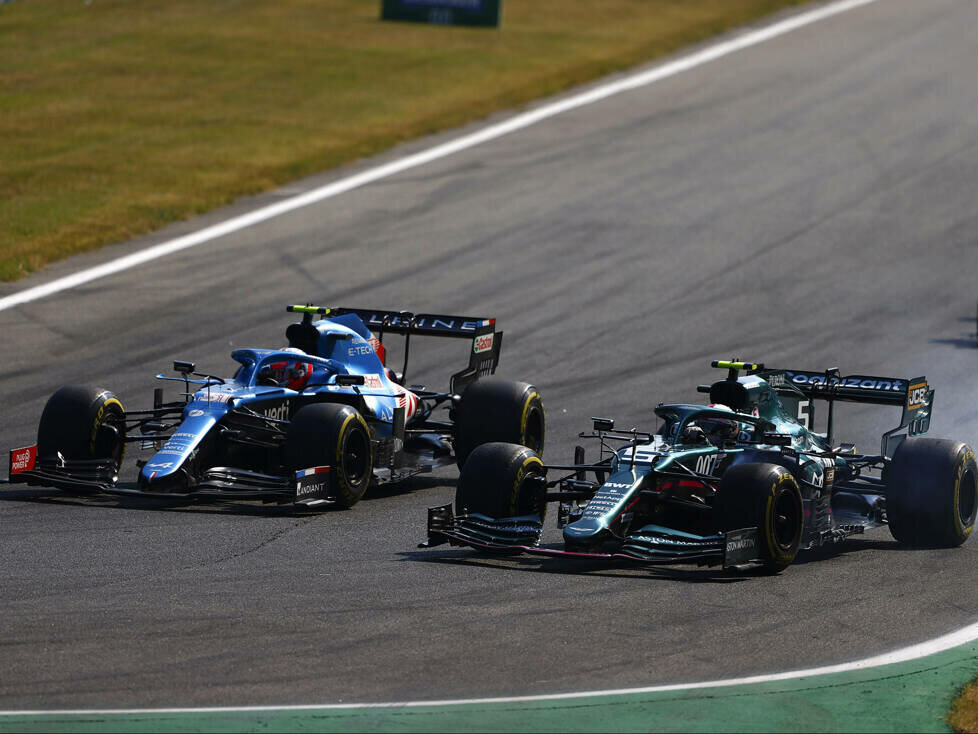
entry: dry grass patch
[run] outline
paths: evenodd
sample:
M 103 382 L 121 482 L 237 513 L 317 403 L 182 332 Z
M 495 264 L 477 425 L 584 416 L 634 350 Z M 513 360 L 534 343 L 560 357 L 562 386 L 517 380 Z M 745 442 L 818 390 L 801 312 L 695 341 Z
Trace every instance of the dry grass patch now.
M 978 683 L 973 682 L 963 689 L 953 704 L 947 720 L 952 729 L 959 734 L 978 734 Z

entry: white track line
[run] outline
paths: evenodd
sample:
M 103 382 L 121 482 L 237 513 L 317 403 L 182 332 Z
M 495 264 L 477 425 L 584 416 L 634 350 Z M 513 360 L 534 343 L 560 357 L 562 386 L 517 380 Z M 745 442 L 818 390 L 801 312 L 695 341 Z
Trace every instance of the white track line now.
M 760 29 L 709 46 L 697 52 L 644 72 L 638 73 L 516 116 L 506 121 L 384 165 L 379 166 L 181 237 L 176 238 L 92 268 L 0 298 L 0 311 L 54 294 L 210 241 L 303 207 L 331 198 L 373 182 L 454 154 L 525 128 L 541 121 L 627 91 L 646 86 L 840 13 L 877 1 L 873 0 L 841 0 L 789 18 Z
M 962 629 L 935 639 L 883 654 L 848 663 L 773 674 L 686 684 L 675 684 L 624 689 L 603 690 L 545 695 L 424 701 L 351 704 L 178 708 L 139 709 L 0 711 L 0 716 L 65 715 L 142 715 L 232 713 L 252 712 L 373 709 L 458 706 L 463 705 L 502 704 L 554 701 L 599 697 L 634 695 L 759 684 L 858 671 L 916 660 L 978 640 L 978 622 Z

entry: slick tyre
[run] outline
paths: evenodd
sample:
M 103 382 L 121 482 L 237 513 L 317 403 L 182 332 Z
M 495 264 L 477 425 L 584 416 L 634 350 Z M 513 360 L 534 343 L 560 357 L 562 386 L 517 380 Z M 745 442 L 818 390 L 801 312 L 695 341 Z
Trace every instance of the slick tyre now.
M 545 414 L 542 399 L 534 386 L 521 382 L 488 379 L 476 381 L 467 387 L 454 411 L 454 447 L 457 465 L 462 468 L 470 454 L 480 445 L 492 442 L 503 442 L 527 446 L 539 456 L 543 453 L 545 438 Z
M 295 415 L 288 426 L 285 445 L 286 465 L 292 471 L 318 466 L 331 466 L 334 498 L 341 507 L 350 508 L 363 497 L 372 480 L 373 456 L 369 430 L 361 414 L 351 406 L 327 403 L 304 406 Z
M 730 468 L 721 479 L 714 505 L 719 528 L 724 531 L 748 527 L 758 527 L 759 556 L 762 562 L 762 572 L 775 574 L 784 569 L 794 561 L 801 543 L 804 524 L 804 512 L 802 498 L 797 482 L 788 470 L 778 465 L 763 463 L 744 463 Z
M 482 444 L 471 453 L 461 471 L 457 485 L 455 507 L 457 515 L 481 514 L 494 519 L 527 515 L 538 515 L 543 522 L 546 512 L 545 489 L 539 480 L 544 477 L 542 461 L 536 453 L 525 446 L 499 442 Z
M 891 534 L 899 543 L 915 546 L 938 547 L 955 547 L 961 545 L 971 534 L 978 510 L 978 473 L 974 451 L 968 446 L 960 442 L 944 439 L 913 437 L 905 440 L 896 450 L 886 470 L 886 512 Z
M 38 431 L 38 455 L 41 460 L 54 458 L 59 454 L 67 460 L 113 459 L 117 472 L 123 461 L 125 450 L 125 410 L 119 399 L 107 389 L 82 386 L 65 386 L 56 391 L 47 402 L 41 416 Z

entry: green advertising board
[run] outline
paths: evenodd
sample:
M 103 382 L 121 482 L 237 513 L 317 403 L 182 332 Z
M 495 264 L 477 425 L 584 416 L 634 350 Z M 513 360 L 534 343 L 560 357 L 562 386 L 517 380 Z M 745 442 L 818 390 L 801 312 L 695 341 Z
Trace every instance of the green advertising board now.
M 461 25 L 498 27 L 500 20 L 501 0 L 382 0 L 382 20 L 395 20 L 447 25 Z

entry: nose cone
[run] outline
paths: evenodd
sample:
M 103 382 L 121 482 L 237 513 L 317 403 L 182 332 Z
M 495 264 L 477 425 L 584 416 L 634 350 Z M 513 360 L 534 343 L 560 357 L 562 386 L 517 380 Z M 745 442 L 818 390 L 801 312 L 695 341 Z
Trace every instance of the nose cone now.
M 606 528 L 602 518 L 592 518 L 586 517 L 578 520 L 565 526 L 563 530 L 563 535 L 565 543 L 576 545 L 595 541 Z
M 159 451 L 144 465 L 140 472 L 139 481 L 141 486 L 146 487 L 156 483 L 160 486 L 173 482 L 170 477 L 174 475 L 185 481 L 185 476 L 180 470 L 184 463 L 207 433 L 217 422 L 217 416 L 206 414 L 203 408 L 189 408 L 186 412 L 185 420 L 169 438 Z

